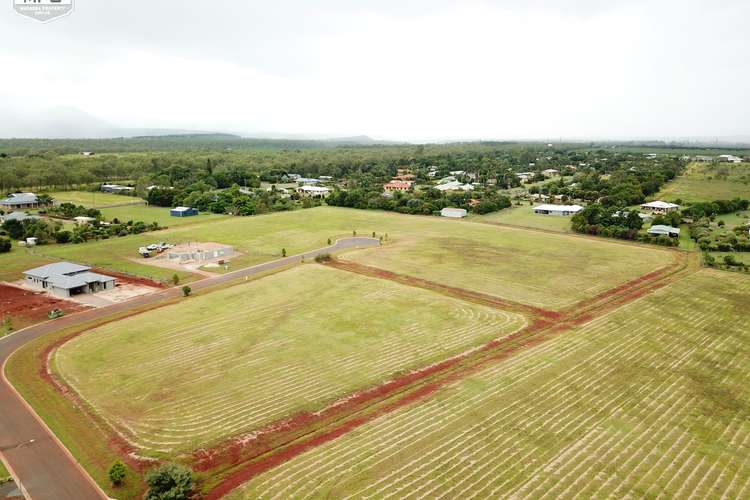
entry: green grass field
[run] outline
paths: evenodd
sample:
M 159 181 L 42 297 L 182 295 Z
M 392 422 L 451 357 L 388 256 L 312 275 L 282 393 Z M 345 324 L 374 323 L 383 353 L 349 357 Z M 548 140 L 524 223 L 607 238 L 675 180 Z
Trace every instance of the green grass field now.
M 10 474 L 5 467 L 2 462 L 1 460 L 0 463 L 0 484 L 1 484 L 6 481 L 10 478 Z
M 105 220 L 110 221 L 116 217 L 120 222 L 135 221 L 142 221 L 148 224 L 154 222 L 158 222 L 160 226 L 167 227 L 173 227 L 191 224 L 208 223 L 228 218 L 231 216 L 206 213 L 202 213 L 196 216 L 186 217 L 171 217 L 169 208 L 141 205 L 127 206 L 100 209 Z
M 735 198 L 750 199 L 750 165 L 744 164 L 721 164 L 717 165 L 709 164 L 691 164 L 685 174 L 666 184 L 654 199 L 664 199 L 673 201 L 679 199 L 688 202 L 711 201 L 719 199 L 731 199 Z
M 25 270 L 40 266 L 51 262 L 54 260 L 45 257 L 36 252 L 39 247 L 32 249 L 27 249 L 24 247 L 18 247 L 14 241 L 11 252 L 0 254 L 0 281 L 15 281 L 23 278 L 22 273 Z
M 255 478 L 229 497 L 233 498 L 542 498 L 748 498 L 750 494 L 750 397 L 748 351 L 750 344 L 750 277 L 713 271 L 701 271 L 576 329 L 498 363 L 473 376 L 443 388 L 437 395 L 380 417 L 339 438 L 315 448 Z
M 47 193 L 54 198 L 56 204 L 66 203 L 72 203 L 76 205 L 82 205 L 89 208 L 95 208 L 112 205 L 129 203 L 144 202 L 141 198 L 137 197 L 113 194 L 98 191 L 94 192 L 80 191 L 60 191 Z
M 658 248 L 639 247 L 607 241 L 513 229 L 491 225 L 391 213 L 329 207 L 320 207 L 253 217 L 229 217 L 156 232 L 77 245 L 55 245 L 38 248 L 37 252 L 56 258 L 66 259 L 168 281 L 174 271 L 150 265 L 137 254 L 137 247 L 160 241 L 179 243 L 194 241 L 211 241 L 233 245 L 243 255 L 232 260 L 231 270 L 279 258 L 283 247 L 290 255 L 325 246 L 328 240 L 351 235 L 354 229 L 358 235 L 389 234 L 386 247 L 362 255 L 360 261 L 458 286 L 464 286 L 526 303 L 562 306 L 664 265 L 671 261 L 670 254 Z M 598 258 L 605 252 L 608 259 Z
M 499 211 L 483 215 L 472 215 L 468 219 L 475 222 L 495 222 L 514 225 L 569 233 L 572 232 L 571 227 L 571 217 L 565 217 L 538 215 L 533 213 L 531 205 L 526 204 L 517 208 L 516 206 Z
M 61 374 L 93 407 L 144 452 L 173 454 L 244 433 L 299 411 L 320 409 L 338 398 L 386 380 L 397 373 L 430 364 L 497 337 L 502 337 L 525 326 L 526 320 L 518 315 L 461 301 L 435 293 L 308 263 L 255 281 L 184 300 L 177 304 L 99 327 L 68 342 L 55 352 L 54 364 Z
M 452 286 L 485 293 L 530 305 L 553 309 L 559 309 L 594 296 L 618 285 L 671 263 L 674 256 L 669 252 L 649 248 L 617 244 L 610 241 L 495 227 L 487 230 L 483 226 L 457 222 L 451 225 L 421 232 L 419 237 L 403 237 L 397 244 L 345 254 L 344 259 Z

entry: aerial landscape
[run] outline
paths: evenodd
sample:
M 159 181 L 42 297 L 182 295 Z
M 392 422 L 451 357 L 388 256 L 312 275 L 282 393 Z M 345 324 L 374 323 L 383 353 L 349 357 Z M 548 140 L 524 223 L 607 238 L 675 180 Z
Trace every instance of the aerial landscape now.
M 741 499 L 750 497 L 750 134 L 747 94 L 750 5 L 743 2 L 494 2 L 310 2 L 182 3 L 179 8 L 137 0 L 129 4 L 15 0 L 0 17 L 1 59 L 12 71 L 0 84 L 0 480 L 0 499 L 113 499 L 576 498 Z M 56 49 L 45 53 L 10 42 L 25 35 Z M 706 76 L 698 69 L 710 64 L 727 71 Z

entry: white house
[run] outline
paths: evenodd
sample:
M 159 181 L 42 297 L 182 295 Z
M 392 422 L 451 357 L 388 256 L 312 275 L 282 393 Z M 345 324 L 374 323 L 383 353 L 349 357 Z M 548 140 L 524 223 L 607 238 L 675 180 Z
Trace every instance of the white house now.
M 467 216 L 467 212 L 465 209 L 457 208 L 452 208 L 446 207 L 441 210 L 441 216 L 445 217 L 456 218 L 462 218 Z
M 330 189 L 326 187 L 315 186 L 307 185 L 303 185 L 296 189 L 297 193 L 303 196 L 314 197 L 325 197 L 330 193 Z
M 653 225 L 648 231 L 649 234 L 657 236 L 662 235 L 666 235 L 672 237 L 679 237 L 680 229 L 665 225 Z
M 662 214 L 673 212 L 679 210 L 680 206 L 679 205 L 659 200 L 646 203 L 642 204 L 641 207 L 642 209 L 653 213 Z
M 561 205 L 544 204 L 533 207 L 534 214 L 558 216 L 568 216 L 573 215 L 581 211 L 584 207 L 577 205 Z
M 470 191 L 474 189 L 474 186 L 470 184 L 463 184 L 457 181 L 453 181 L 437 185 L 435 188 L 440 191 L 459 191 L 461 190 L 466 191 Z
M 738 163 L 742 163 L 742 158 L 732 155 L 719 155 L 717 158 L 719 162 Z
M 96 219 L 92 217 L 83 216 L 79 216 L 74 218 L 75 224 L 78 225 L 86 225 L 91 224 L 96 221 Z
M 559 176 L 560 172 L 556 169 L 547 169 L 542 172 L 542 174 L 546 177 L 552 177 Z

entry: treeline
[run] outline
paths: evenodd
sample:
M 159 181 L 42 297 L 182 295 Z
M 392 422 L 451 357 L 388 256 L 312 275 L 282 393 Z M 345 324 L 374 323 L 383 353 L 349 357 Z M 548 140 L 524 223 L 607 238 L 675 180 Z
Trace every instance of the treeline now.
M 446 194 L 434 189 L 419 191 L 396 192 L 389 196 L 384 196 L 382 189 L 353 189 L 348 191 L 336 190 L 325 200 L 329 205 L 362 209 L 377 209 L 417 215 L 431 215 L 438 214 L 441 209 L 448 207 L 462 208 L 478 213 L 486 213 L 510 207 L 512 202 L 509 197 L 501 195 L 495 192 L 453 192 Z
M 307 208 L 321 204 L 319 199 L 302 198 L 296 193 L 289 194 L 277 189 L 266 190 L 257 188 L 253 189 L 243 188 L 236 184 L 225 190 L 216 190 L 205 184 L 193 184 L 183 189 L 171 188 L 154 188 L 149 191 L 146 199 L 150 205 L 166 207 L 187 206 L 214 213 L 246 216 L 272 212 L 292 210 L 299 207 Z

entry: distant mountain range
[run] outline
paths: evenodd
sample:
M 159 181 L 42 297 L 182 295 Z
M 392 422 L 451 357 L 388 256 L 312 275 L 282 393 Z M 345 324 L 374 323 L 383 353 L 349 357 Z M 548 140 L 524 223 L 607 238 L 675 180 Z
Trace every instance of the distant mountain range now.
M 247 138 L 320 141 L 329 143 L 347 145 L 396 144 L 390 141 L 379 141 L 365 135 L 346 137 L 330 137 L 313 135 L 264 133 L 250 134 L 229 133 L 218 131 L 161 128 L 127 128 L 117 127 L 103 120 L 97 118 L 79 109 L 70 107 L 60 107 L 34 113 L 19 113 L 0 109 L 0 138 L 9 138 L 26 139 L 33 138 L 56 139 L 92 139 L 133 138 L 142 139 L 150 137 L 172 138 L 209 137 L 219 140 L 227 140 Z

